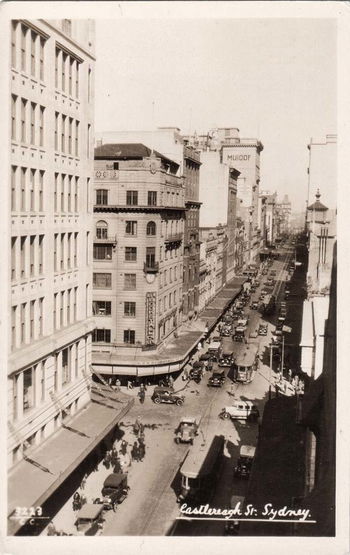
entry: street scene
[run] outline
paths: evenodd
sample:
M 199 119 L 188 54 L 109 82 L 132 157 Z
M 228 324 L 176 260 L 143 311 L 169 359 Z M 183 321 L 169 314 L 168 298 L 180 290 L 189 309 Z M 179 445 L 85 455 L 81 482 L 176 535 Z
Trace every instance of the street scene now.
M 156 26 L 154 18 L 134 18 L 132 10 L 105 20 L 90 16 L 89 8 L 85 19 L 18 19 L 8 10 L 10 144 L 6 207 L 8 271 L 4 280 L 7 303 L 7 536 L 45 541 L 58 536 L 109 538 L 115 536 L 156 538 L 215 537 L 237 539 L 251 536 L 335 538 L 337 196 L 336 58 L 337 30 L 333 20 L 204 18 L 193 19 L 164 16 Z

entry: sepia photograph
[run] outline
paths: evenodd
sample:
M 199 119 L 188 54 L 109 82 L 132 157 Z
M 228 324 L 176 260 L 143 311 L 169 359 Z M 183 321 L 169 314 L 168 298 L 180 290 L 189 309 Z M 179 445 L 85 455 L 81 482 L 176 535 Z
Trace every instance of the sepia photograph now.
M 12 3 L 0 8 L 6 45 L 0 55 L 4 86 L 2 92 L 6 116 L 1 118 L 2 159 L 1 228 L 3 256 L 1 264 L 2 403 L 3 427 L 2 464 L 5 553 L 91 553 L 108 543 L 112 552 L 138 553 L 143 539 L 155 542 L 162 537 L 162 551 L 190 553 L 196 540 L 203 553 L 229 553 L 241 546 L 258 553 L 281 553 L 292 540 L 302 553 L 346 553 L 347 548 L 335 542 L 344 532 L 337 519 L 348 519 L 348 467 L 345 479 L 337 473 L 340 456 L 338 391 L 348 385 L 337 382 L 337 247 L 340 170 L 339 149 L 340 15 L 326 2 L 297 2 L 299 9 L 287 2 L 68 2 Z

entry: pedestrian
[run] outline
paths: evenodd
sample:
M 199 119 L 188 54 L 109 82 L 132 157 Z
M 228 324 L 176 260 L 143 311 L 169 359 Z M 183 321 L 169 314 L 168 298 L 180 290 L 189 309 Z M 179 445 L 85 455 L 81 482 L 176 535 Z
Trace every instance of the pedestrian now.
M 291 384 L 292 378 L 292 371 L 290 368 L 288 371 L 288 380 Z
M 81 493 L 80 496 L 81 503 L 81 507 L 85 504 L 87 503 L 87 498 L 85 494 L 83 493 Z
M 187 369 L 185 369 L 182 375 L 182 379 L 183 381 L 187 381 L 189 377 L 189 374 Z
M 169 386 L 172 387 L 174 383 L 174 380 L 172 376 L 170 375 L 168 379 Z
M 200 340 L 197 346 L 197 350 L 200 351 L 202 348 L 202 344 Z
M 53 536 L 57 535 L 57 531 L 53 522 L 54 521 L 50 521 L 47 528 L 47 536 Z
M 81 489 L 84 490 L 88 476 L 86 473 L 83 477 L 83 478 L 80 485 Z
M 73 496 L 73 511 L 77 511 L 80 510 L 81 506 L 81 500 L 80 496 L 78 492 L 75 492 Z
M 129 389 L 129 390 L 133 388 L 132 383 L 129 379 L 127 382 L 127 389 Z
M 127 451 L 127 449 L 128 443 L 124 440 L 122 440 L 121 444 L 121 448 L 120 452 L 124 455 L 126 455 Z
M 135 441 L 132 447 L 131 452 L 131 456 L 133 461 L 139 462 L 139 448 L 137 442 Z
M 138 441 L 139 443 L 138 449 L 139 451 L 139 458 L 142 462 L 145 456 L 146 451 L 146 447 L 143 439 L 141 438 L 140 437 Z
M 115 383 L 116 387 L 116 391 L 118 392 L 120 391 L 121 383 L 119 379 L 117 379 Z
M 139 397 L 140 403 L 143 404 L 145 400 L 145 394 L 144 390 L 140 390 L 138 395 Z

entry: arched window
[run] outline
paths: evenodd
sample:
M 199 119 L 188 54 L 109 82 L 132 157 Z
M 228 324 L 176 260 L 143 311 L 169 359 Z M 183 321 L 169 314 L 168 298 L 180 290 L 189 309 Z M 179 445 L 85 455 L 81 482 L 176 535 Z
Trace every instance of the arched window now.
M 151 221 L 147 223 L 146 234 L 148 236 L 152 236 L 156 235 L 156 226 L 155 222 Z
M 96 225 L 96 238 L 99 239 L 107 239 L 108 237 L 108 224 L 104 221 L 98 221 Z

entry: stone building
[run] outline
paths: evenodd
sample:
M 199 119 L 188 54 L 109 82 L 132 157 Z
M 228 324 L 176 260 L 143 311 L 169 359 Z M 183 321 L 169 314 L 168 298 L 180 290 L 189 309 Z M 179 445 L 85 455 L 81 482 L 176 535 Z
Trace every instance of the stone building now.
M 89 192 L 93 167 L 94 77 L 94 23 L 89 20 L 15 20 L 11 21 L 10 106 L 11 117 L 10 138 L 10 165 L 8 177 L 9 210 L 7 214 L 11 238 L 11 262 L 8 268 L 9 293 L 8 298 L 9 325 L 8 364 L 8 458 L 10 466 L 17 465 L 57 430 L 90 399 L 86 376 L 91 360 L 91 333 L 94 326 L 91 308 L 92 255 L 91 251 L 92 207 Z M 30 479 L 27 467 L 23 472 Z
M 95 195 L 94 218 L 95 224 L 94 241 L 93 309 L 97 324 L 93 339 L 93 355 L 94 367 L 104 374 L 121 373 L 136 374 L 135 357 L 143 351 L 156 350 L 174 334 L 182 322 L 183 268 L 183 253 L 185 210 L 185 193 L 179 164 L 140 143 L 123 144 L 105 144 L 95 148 L 95 174 L 94 181 Z M 110 365 L 104 365 L 106 353 L 110 355 Z

